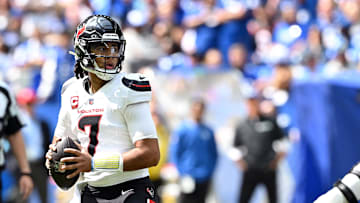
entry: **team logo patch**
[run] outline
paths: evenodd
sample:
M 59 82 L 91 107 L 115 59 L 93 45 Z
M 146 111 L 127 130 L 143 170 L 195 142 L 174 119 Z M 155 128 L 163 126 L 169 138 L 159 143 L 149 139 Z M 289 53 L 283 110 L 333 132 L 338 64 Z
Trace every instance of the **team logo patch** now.
M 72 96 L 70 100 L 72 110 L 73 109 L 74 109 L 78 108 L 79 102 L 79 97 L 77 96 Z
M 151 187 L 147 187 L 146 189 L 147 193 L 152 197 L 150 198 L 154 198 L 155 194 L 154 189 Z

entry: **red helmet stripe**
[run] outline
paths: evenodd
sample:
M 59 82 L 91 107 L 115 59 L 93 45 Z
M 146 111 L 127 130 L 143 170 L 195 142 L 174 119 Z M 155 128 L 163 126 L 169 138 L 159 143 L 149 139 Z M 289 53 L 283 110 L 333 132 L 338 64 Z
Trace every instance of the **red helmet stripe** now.
M 84 32 L 85 28 L 85 26 L 83 26 L 77 33 L 76 38 L 80 37 L 78 36 L 80 35 Z

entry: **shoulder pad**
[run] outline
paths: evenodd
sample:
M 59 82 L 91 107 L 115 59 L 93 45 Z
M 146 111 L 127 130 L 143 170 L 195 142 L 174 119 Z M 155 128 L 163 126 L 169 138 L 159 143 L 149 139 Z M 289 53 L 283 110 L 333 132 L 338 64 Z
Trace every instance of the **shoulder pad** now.
M 133 73 L 135 74 L 129 74 L 125 76 L 122 78 L 122 82 L 124 85 L 125 86 L 133 90 L 138 91 L 151 91 L 151 87 L 149 81 L 146 77 L 141 74 L 137 73 Z
M 68 89 L 69 85 L 70 87 L 72 83 L 73 84 L 77 81 L 76 77 L 73 77 L 71 78 L 64 82 L 64 83 L 61 90 L 61 94 L 65 94 L 63 93 Z

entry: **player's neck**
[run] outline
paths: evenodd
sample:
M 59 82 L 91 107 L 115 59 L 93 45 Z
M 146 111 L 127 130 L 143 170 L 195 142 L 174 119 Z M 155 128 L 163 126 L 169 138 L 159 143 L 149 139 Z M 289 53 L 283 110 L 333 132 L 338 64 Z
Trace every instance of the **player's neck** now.
M 97 92 L 101 87 L 105 85 L 108 81 L 106 81 L 102 80 L 95 75 L 96 74 L 89 73 L 90 87 L 91 91 L 93 94 Z

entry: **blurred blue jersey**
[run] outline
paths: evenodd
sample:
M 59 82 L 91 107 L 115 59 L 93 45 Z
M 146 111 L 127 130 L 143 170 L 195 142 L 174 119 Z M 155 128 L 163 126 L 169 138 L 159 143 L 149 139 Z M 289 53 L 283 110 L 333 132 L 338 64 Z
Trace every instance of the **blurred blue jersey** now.
M 209 179 L 213 173 L 215 168 L 218 155 L 215 142 L 214 133 L 212 129 L 204 124 L 200 123 L 196 123 L 192 121 L 186 121 L 180 125 L 180 126 L 175 132 L 172 137 L 170 148 L 170 161 L 175 164 L 181 176 L 188 175 L 192 176 L 195 180 L 201 182 Z

